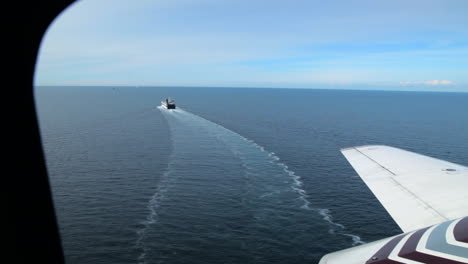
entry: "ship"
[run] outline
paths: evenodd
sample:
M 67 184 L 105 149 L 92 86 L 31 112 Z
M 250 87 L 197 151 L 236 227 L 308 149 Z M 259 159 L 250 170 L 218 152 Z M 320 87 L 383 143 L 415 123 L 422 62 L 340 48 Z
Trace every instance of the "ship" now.
M 166 98 L 165 100 L 161 102 L 161 105 L 167 109 L 176 109 L 176 106 L 175 101 L 169 98 Z

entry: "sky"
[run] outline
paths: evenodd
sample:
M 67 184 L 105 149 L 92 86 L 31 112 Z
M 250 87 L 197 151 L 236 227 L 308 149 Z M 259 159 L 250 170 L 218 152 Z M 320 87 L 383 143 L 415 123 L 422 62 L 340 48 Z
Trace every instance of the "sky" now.
M 395 90 L 422 91 L 453 91 L 468 92 L 468 0 L 392 0 L 386 1 L 286 0 L 152 0 L 81 0 L 70 6 L 56 18 L 47 31 L 42 41 L 36 66 L 35 85 L 92 85 L 250 87 Z

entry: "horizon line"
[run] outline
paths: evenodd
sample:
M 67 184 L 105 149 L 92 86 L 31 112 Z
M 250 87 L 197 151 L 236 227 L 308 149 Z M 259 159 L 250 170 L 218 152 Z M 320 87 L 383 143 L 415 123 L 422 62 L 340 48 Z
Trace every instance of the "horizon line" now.
M 313 90 L 325 90 L 348 91 L 367 91 L 390 92 L 411 92 L 434 93 L 468 93 L 468 91 L 459 91 L 447 90 L 449 91 L 433 90 L 429 91 L 423 90 L 414 90 L 382 89 L 364 89 L 352 88 L 348 89 L 344 88 L 317 88 L 307 87 L 309 88 L 301 87 L 265 87 L 243 86 L 215 86 L 211 85 L 209 86 L 205 86 L 189 85 L 190 86 L 182 85 L 87 85 L 53 85 L 33 84 L 33 87 L 133 87 L 137 88 L 142 87 L 146 87 L 165 88 L 163 87 L 172 88 L 224 88 L 247 89 L 286 89 Z

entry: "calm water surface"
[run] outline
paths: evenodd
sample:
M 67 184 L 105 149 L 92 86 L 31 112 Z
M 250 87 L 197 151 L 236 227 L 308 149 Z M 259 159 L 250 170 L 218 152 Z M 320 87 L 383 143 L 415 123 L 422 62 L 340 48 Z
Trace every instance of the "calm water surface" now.
M 468 161 L 468 93 L 436 93 L 273 89 L 119 87 L 37 87 L 36 96 L 43 142 L 67 263 L 316 263 L 326 253 L 397 234 L 400 230 L 340 153 L 339 148 L 365 144 L 385 144 L 466 165 Z M 180 109 L 169 111 L 157 108 L 161 100 L 169 96 L 176 100 Z

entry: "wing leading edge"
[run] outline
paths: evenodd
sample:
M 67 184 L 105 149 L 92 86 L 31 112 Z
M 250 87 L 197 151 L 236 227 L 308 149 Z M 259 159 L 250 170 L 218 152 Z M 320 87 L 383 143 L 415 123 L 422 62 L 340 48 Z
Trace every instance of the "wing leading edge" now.
M 464 166 L 396 148 L 382 145 L 369 145 L 342 149 L 341 151 L 349 162 L 380 202 L 403 231 L 407 232 L 468 215 L 468 168 Z

